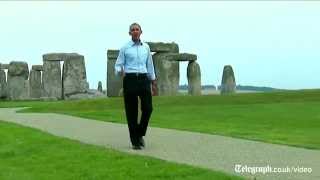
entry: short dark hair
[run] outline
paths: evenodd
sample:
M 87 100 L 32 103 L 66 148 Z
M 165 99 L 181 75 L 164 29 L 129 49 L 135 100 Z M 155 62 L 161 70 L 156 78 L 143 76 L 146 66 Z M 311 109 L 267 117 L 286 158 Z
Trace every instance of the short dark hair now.
M 129 33 L 133 27 L 134 26 L 138 26 L 140 30 L 141 31 L 142 31 L 141 26 L 137 23 L 132 23 L 129 27 Z

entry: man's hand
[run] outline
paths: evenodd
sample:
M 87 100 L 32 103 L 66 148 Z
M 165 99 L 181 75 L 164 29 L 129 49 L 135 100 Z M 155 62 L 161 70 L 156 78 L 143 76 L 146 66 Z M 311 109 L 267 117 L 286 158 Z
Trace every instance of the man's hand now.
M 152 90 L 151 88 L 152 92 L 153 97 L 154 96 L 158 95 L 157 88 L 157 81 L 156 80 L 152 80 Z
M 124 70 L 122 69 L 121 73 L 121 77 L 124 78 L 125 74 Z
M 123 67 L 120 69 L 122 70 L 117 72 L 117 76 L 121 76 L 119 77 L 124 78 L 125 74 Z

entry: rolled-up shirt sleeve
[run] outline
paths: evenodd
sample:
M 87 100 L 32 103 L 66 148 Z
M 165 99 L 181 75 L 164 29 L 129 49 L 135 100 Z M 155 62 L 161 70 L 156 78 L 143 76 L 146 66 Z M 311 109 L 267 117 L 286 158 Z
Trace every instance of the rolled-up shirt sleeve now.
M 124 49 L 122 47 L 119 52 L 119 54 L 116 61 L 115 66 L 115 75 L 120 75 L 123 70 L 124 66 L 124 61 L 125 63 L 124 59 L 125 59 L 124 53 Z
M 154 80 L 156 79 L 154 67 L 153 62 L 152 55 L 150 51 L 150 49 L 148 46 L 148 56 L 146 65 L 147 69 L 147 73 L 148 77 L 150 80 Z

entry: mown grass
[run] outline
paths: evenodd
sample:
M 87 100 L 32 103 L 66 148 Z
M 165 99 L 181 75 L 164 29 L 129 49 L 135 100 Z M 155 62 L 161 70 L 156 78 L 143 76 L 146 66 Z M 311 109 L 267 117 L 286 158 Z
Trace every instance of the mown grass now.
M 40 131 L 17 125 L 0 121 L 0 179 L 3 180 L 91 180 L 104 180 L 108 179 L 113 180 L 131 179 L 134 180 L 139 179 L 143 180 L 158 179 L 179 179 L 183 180 L 188 179 L 222 179 L 220 180 L 243 179 L 240 177 L 228 175 L 223 173 L 165 161 L 157 159 L 123 153 L 113 150 L 91 145 L 82 144 L 72 140 L 56 137 Z
M 226 96 L 213 95 L 199 96 L 154 97 L 153 101 L 154 111 L 150 122 L 151 126 L 183 130 L 222 135 L 287 145 L 316 149 L 320 149 L 320 90 L 305 90 L 303 91 L 289 91 L 266 93 L 258 93 L 238 94 Z M 53 112 L 66 114 L 104 121 L 122 123 L 126 123 L 123 105 L 123 99 L 120 97 L 94 100 L 66 101 L 50 102 L 1 102 L 0 107 L 5 107 L 28 106 L 33 108 L 22 111 L 25 112 Z

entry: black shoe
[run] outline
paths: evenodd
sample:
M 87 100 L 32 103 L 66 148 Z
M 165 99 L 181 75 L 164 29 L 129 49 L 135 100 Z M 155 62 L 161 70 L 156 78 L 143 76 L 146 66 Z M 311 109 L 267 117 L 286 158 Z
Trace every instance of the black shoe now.
M 143 138 L 144 137 L 140 137 L 139 140 L 139 145 L 143 147 L 145 147 L 145 142 Z
M 141 150 L 143 148 L 139 145 L 132 145 L 132 149 L 135 150 Z

